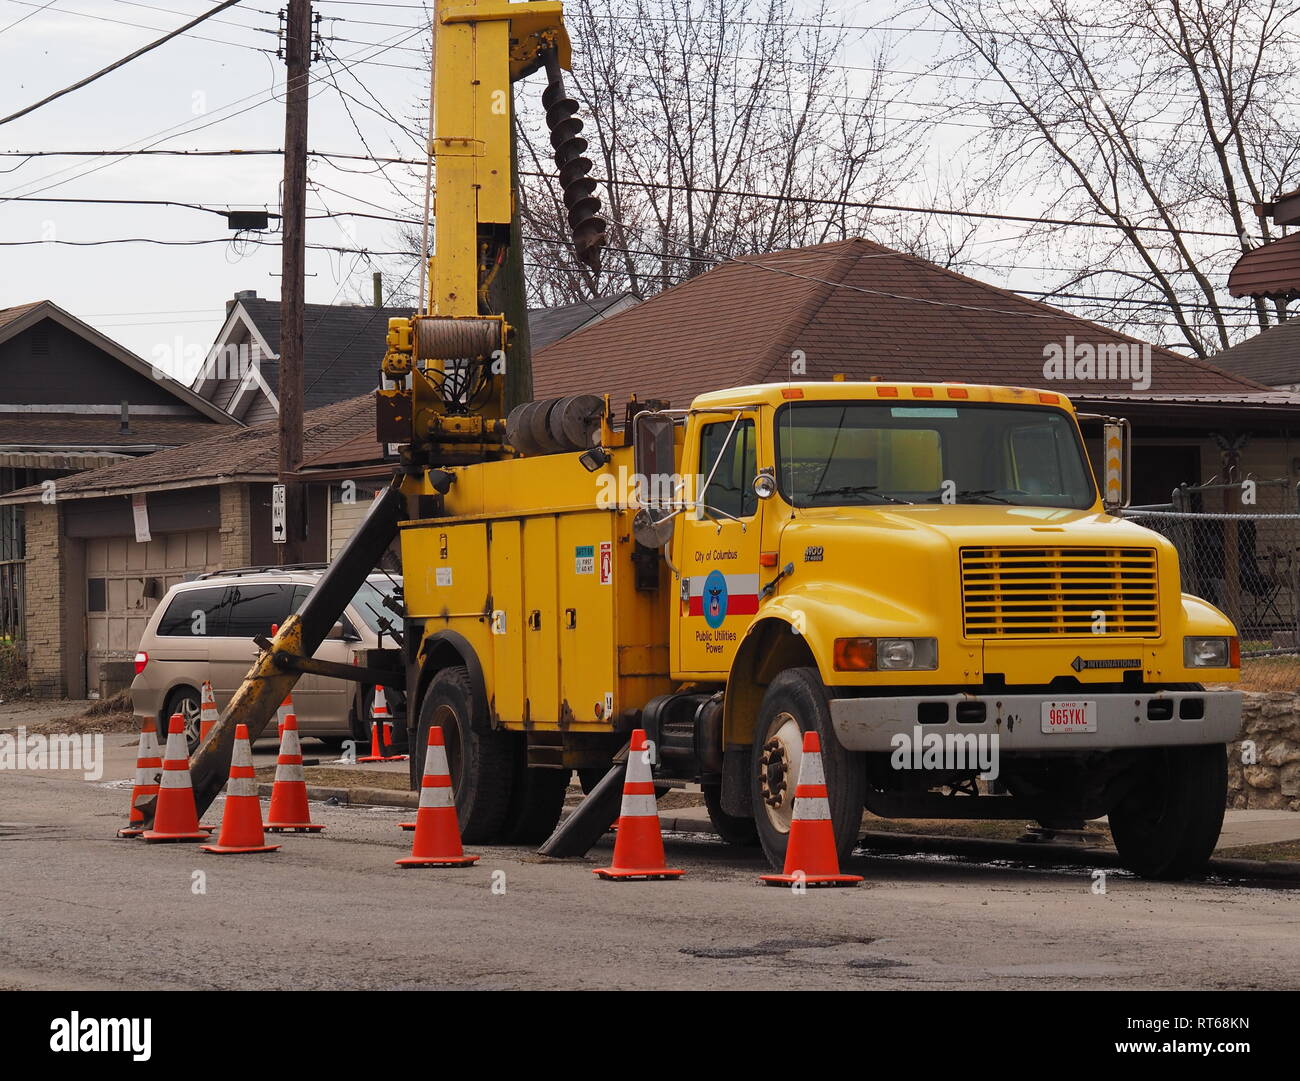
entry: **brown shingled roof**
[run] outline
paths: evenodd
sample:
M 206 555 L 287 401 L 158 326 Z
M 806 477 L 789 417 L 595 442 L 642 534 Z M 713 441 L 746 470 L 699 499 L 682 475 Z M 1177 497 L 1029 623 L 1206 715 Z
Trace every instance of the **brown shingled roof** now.
M 831 379 L 839 372 L 851 380 L 884 379 L 955 380 L 1025 386 L 1045 386 L 1043 346 L 1073 337 L 1078 344 L 1136 343 L 1137 339 L 862 238 L 733 260 L 538 352 L 533 365 L 537 398 L 593 391 L 596 382 L 618 402 L 631 394 L 668 399 L 681 408 L 705 390 L 791 379 L 791 360 L 803 356 L 807 380 Z M 1265 389 L 1252 381 L 1153 344 L 1151 393 L 1241 394 Z M 1068 393 L 1119 393 L 1133 389 L 1131 381 L 1113 380 L 1053 381 L 1050 388 Z
M 1215 365 L 1270 386 L 1294 386 L 1300 383 L 1300 317 L 1296 317 L 1253 336 L 1215 355 L 1212 359 Z
M 253 480 L 274 480 L 278 475 L 278 420 L 247 428 L 226 428 L 222 434 L 168 450 L 162 450 L 128 462 L 76 474 L 58 481 L 59 498 L 87 498 L 126 491 L 220 483 L 230 479 Z M 374 427 L 374 399 L 371 393 L 306 412 L 304 419 L 304 457 L 311 457 L 354 439 Z M 0 498 L 0 503 L 33 501 L 42 495 L 40 486 L 32 486 Z
M 1300 295 L 1300 234 L 1294 234 L 1244 253 L 1233 266 L 1228 278 L 1228 292 L 1234 297 L 1294 298 Z

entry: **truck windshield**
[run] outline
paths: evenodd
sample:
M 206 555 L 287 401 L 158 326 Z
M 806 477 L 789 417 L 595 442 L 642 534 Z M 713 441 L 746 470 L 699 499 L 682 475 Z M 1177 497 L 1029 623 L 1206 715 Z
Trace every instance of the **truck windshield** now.
M 791 402 L 776 411 L 776 456 L 781 493 L 795 506 L 878 505 L 905 503 L 977 503 L 1086 509 L 1096 502 L 1095 486 L 1075 426 L 1067 413 L 1051 408 L 956 403 Z

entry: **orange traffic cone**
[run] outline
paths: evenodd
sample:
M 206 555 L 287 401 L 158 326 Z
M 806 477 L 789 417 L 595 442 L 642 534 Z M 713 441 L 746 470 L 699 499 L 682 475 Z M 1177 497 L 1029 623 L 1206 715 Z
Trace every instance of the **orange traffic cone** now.
M 162 766 L 161 752 L 157 742 L 155 723 L 151 717 L 144 721 L 141 731 L 137 759 L 136 778 L 132 793 L 128 827 L 120 829 L 116 835 L 127 838 L 136 837 L 143 833 L 144 816 L 138 805 L 159 794 L 159 776 Z
M 142 833 L 145 842 L 195 842 L 207 840 L 207 832 L 199 827 L 195 800 L 191 783 L 183 716 L 178 713 L 170 717 L 166 753 L 163 763 L 153 828 Z
M 432 725 L 429 730 L 428 742 L 411 856 L 394 861 L 401 867 L 461 866 L 475 863 L 481 857 L 464 853 L 454 804 L 454 797 L 441 727 Z
M 391 750 L 392 742 L 392 715 L 387 704 L 384 687 L 377 684 L 372 709 L 372 723 L 382 726 L 382 742 L 386 751 Z M 389 754 L 382 760 L 387 761 L 402 761 L 407 760 L 408 756 L 403 754 L 393 755 Z
M 294 714 L 296 719 L 296 716 L 292 695 L 290 692 L 277 709 L 277 738 L 282 739 L 284 730 L 285 718 L 290 714 Z
M 211 682 L 206 680 L 202 682 L 201 693 L 200 728 L 200 744 L 206 741 L 209 733 L 219 720 L 219 715 Z
M 841 874 L 827 796 L 827 790 L 821 758 L 820 738 L 816 732 L 805 732 L 783 874 L 760 875 L 760 880 L 767 885 L 851 886 L 863 881 L 862 876 Z
M 217 854 L 252 853 L 277 851 L 281 846 L 265 844 L 257 786 L 247 725 L 237 723 L 230 773 L 226 788 L 226 799 L 220 833 L 216 844 L 201 845 L 202 850 Z
M 379 762 L 386 761 L 380 746 L 379 722 L 372 719 L 371 744 L 370 754 L 356 759 L 357 763 Z
M 265 829 L 271 832 L 322 832 L 326 827 L 311 823 L 302 761 L 302 757 L 295 714 L 291 711 L 286 714 L 277 763 L 277 767 Z
M 632 734 L 627 761 L 621 811 L 618 824 L 612 866 L 593 870 L 595 874 L 607 880 L 679 878 L 685 871 L 666 867 L 645 730 L 637 729 Z

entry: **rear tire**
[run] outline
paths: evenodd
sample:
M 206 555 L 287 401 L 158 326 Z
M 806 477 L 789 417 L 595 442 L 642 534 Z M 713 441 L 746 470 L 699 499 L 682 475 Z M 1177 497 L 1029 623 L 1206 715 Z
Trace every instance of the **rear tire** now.
M 760 842 L 757 825 L 752 817 L 741 817 L 730 815 L 723 810 L 721 804 L 721 784 L 702 786 L 705 804 L 710 820 L 715 830 L 726 844 L 742 847 L 757 847 Z
M 820 738 L 831 818 L 839 860 L 843 865 L 860 837 L 866 787 L 865 757 L 842 748 L 831 723 L 827 691 L 816 668 L 793 668 L 780 672 L 767 688 L 755 724 L 750 773 L 751 800 L 758 837 L 773 869 L 783 870 L 804 732 L 816 731 Z
M 1190 747 L 1156 748 L 1148 751 L 1137 786 L 1108 814 L 1111 832 L 1123 866 L 1145 878 L 1174 881 L 1202 871 L 1212 854 L 1220 834 L 1226 804 L 1227 782 L 1226 750 L 1222 744 Z
M 201 697 L 199 691 L 192 687 L 184 686 L 174 689 L 168 697 L 158 738 L 161 745 L 165 748 L 170 720 L 173 714 L 180 713 L 185 721 L 185 734 L 188 754 L 192 756 L 199 744 L 201 709 Z
M 441 669 L 432 679 L 420 703 L 417 744 L 412 753 L 413 777 L 422 776 L 430 727 L 442 726 L 462 839 L 467 843 L 500 843 L 516 775 L 515 745 L 509 732 L 487 730 L 488 721 L 475 697 L 467 669 L 460 666 Z

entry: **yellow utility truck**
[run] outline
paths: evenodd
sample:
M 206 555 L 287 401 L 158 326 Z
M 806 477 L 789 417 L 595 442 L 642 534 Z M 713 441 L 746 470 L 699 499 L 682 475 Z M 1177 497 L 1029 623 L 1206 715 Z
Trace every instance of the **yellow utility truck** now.
M 554 829 L 574 769 L 594 791 L 543 850 L 581 851 L 608 827 L 617 809 L 618 758 L 635 726 L 649 730 L 660 781 L 699 782 L 716 828 L 729 842 L 761 844 L 775 867 L 782 866 L 804 731 L 821 734 L 836 837 L 845 853 L 858 835 L 864 807 L 884 816 L 1022 818 L 1060 829 L 1106 814 L 1123 860 L 1141 874 L 1176 878 L 1200 867 L 1214 848 L 1225 804 L 1225 745 L 1239 731 L 1240 695 L 1204 687 L 1238 678 L 1237 632 L 1217 609 L 1181 591 L 1177 553 L 1164 538 L 1110 513 L 1124 503 L 1117 489 L 1103 503 L 1070 401 L 1051 391 L 955 384 L 808 382 L 718 390 L 689 403 L 613 402 L 598 394 L 532 402 L 524 351 L 521 254 L 512 145 L 513 83 L 544 70 L 543 102 L 577 259 L 597 268 L 606 232 L 576 105 L 563 88 L 571 50 L 556 0 L 438 0 L 434 14 L 434 244 L 422 314 L 391 322 L 377 403 L 378 441 L 401 446 L 395 480 L 304 602 L 264 649 L 192 766 L 201 810 L 225 782 L 235 721 L 257 734 L 301 672 L 392 684 L 393 670 L 325 664 L 311 657 L 356 589 L 399 533 L 406 595 L 401 650 L 415 779 L 431 724 L 444 728 L 462 831 L 469 842 L 540 842 Z
M 1166 538 L 1105 511 L 1070 402 L 1056 393 L 980 385 L 825 382 L 751 386 L 702 395 L 687 410 L 638 412 L 619 430 L 606 412 L 590 449 L 426 470 L 417 487 L 439 513 L 401 522 L 413 748 L 423 747 L 429 724 L 442 725 L 447 735 L 463 831 L 477 841 L 542 840 L 556 824 L 571 770 L 606 766 L 634 727 L 646 727 L 656 747 L 658 778 L 700 782 L 714 825 L 732 842 L 760 842 L 775 867 L 782 864 L 804 731 L 821 734 L 836 834 L 845 852 L 858 836 L 863 807 L 885 817 L 1025 818 L 1061 828 L 1106 815 L 1123 860 L 1141 874 L 1170 877 L 1196 870 L 1214 850 L 1226 798 L 1225 744 L 1238 734 L 1241 695 L 1200 686 L 1238 678 L 1236 630 L 1216 608 L 1181 591 L 1177 554 Z

